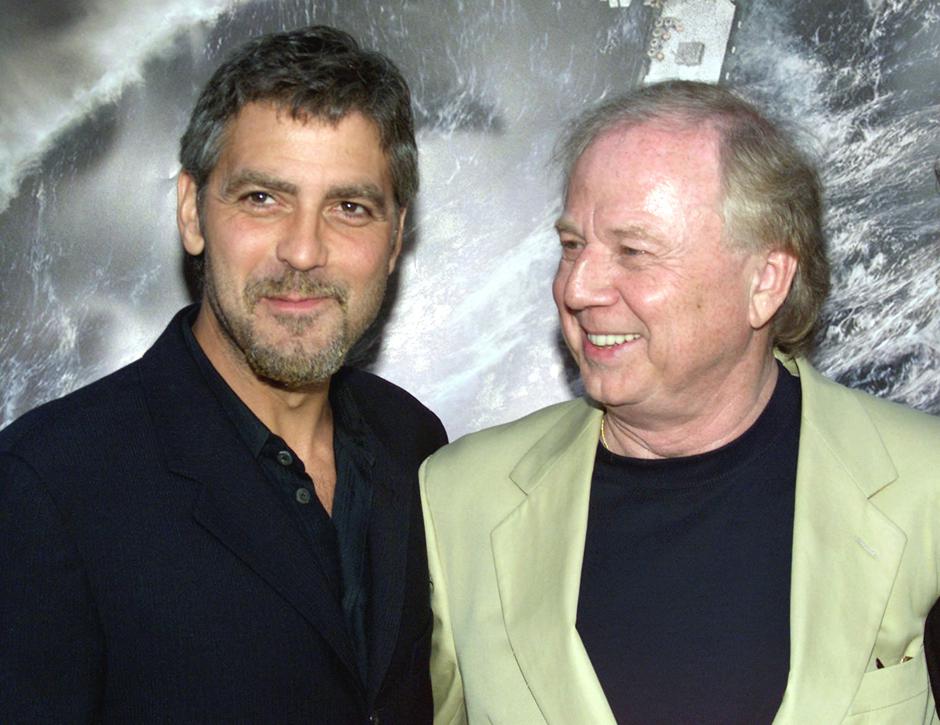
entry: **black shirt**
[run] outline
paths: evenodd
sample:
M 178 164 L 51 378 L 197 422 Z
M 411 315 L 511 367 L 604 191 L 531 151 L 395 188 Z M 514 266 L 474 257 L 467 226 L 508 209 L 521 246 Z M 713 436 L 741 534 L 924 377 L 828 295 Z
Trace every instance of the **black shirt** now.
M 365 624 L 367 582 L 366 545 L 372 498 L 371 469 L 375 460 L 373 443 L 351 395 L 339 385 L 330 385 L 329 399 L 334 419 L 334 455 L 336 475 L 332 517 L 328 514 L 316 495 L 312 481 L 300 459 L 284 440 L 270 431 L 240 399 L 217 372 L 197 342 L 191 328 L 196 316 L 197 306 L 189 319 L 183 318 L 183 335 L 192 354 L 209 386 L 285 506 L 290 508 L 307 539 L 315 566 L 320 566 L 331 585 L 335 598 L 342 608 L 357 657 L 357 663 L 363 683 L 367 682 L 368 669 Z
M 771 723 L 782 699 L 789 670 L 789 593 L 794 499 L 800 420 L 800 382 L 780 367 L 778 382 L 770 401 L 753 426 L 737 439 L 720 449 L 696 456 L 658 460 L 641 460 L 614 455 L 599 445 L 593 474 L 577 621 L 577 627 L 614 714 L 619 723 Z

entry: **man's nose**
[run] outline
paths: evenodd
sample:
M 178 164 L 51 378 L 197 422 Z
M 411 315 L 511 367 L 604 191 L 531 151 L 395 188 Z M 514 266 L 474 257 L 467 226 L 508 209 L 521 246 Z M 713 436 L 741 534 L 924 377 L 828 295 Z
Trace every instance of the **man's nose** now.
M 328 232 L 325 221 L 317 210 L 298 210 L 292 216 L 289 224 L 285 225 L 276 252 L 278 260 L 297 270 L 304 271 L 323 266 L 327 263 L 329 253 Z
M 577 310 L 595 306 L 606 306 L 616 303 L 617 293 L 613 285 L 615 263 L 604 248 L 591 245 L 587 245 L 571 266 L 564 288 L 564 302 L 569 309 Z

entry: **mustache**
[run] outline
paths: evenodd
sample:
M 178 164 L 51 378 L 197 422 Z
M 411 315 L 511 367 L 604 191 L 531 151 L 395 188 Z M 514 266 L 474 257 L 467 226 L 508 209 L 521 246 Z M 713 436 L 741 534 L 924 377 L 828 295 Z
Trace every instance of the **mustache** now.
M 269 277 L 253 281 L 247 284 L 244 291 L 244 296 L 249 307 L 253 307 L 261 298 L 286 295 L 296 295 L 306 297 L 329 297 L 335 299 L 344 309 L 348 298 L 348 289 L 346 285 L 336 282 L 321 279 L 309 273 L 296 270 L 290 270 L 278 277 Z

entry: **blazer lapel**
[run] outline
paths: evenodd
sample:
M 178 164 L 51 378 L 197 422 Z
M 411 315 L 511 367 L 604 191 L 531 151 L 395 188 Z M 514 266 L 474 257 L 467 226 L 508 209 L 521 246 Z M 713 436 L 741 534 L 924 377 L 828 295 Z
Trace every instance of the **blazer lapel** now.
M 906 541 L 905 535 L 867 499 L 896 478 L 896 471 L 878 435 L 860 404 L 804 364 L 799 364 L 803 401 L 795 508 L 791 586 L 791 640 L 790 673 L 786 692 L 775 723 L 840 722 L 846 715 L 868 665 Z
M 270 495 L 270 485 L 263 479 L 255 461 L 246 455 L 236 470 L 217 469 L 214 474 L 182 465 L 173 467 L 178 473 L 202 481 L 204 485 L 193 509 L 194 519 L 211 533 L 295 608 L 324 638 L 359 682 L 359 676 L 354 654 L 343 616 L 321 567 L 316 563 L 306 540 L 287 510 Z
M 278 501 L 260 469 L 210 391 L 183 340 L 180 319 L 183 311 L 141 361 L 141 381 L 158 439 L 162 445 L 167 469 L 203 485 L 193 508 L 193 518 L 291 604 L 320 633 L 359 682 L 352 645 L 339 606 L 319 565 L 315 563 L 304 535 L 289 508 Z
M 594 457 L 598 438 L 600 412 L 585 405 L 577 406 L 531 449 L 509 476 L 527 497 L 491 534 L 500 600 L 510 643 L 528 686 L 546 720 L 556 722 L 615 723 L 607 702 L 575 626 Z
M 393 459 L 384 451 L 377 455 L 373 469 L 372 485 L 373 493 L 369 532 L 370 550 L 368 575 L 370 583 L 369 631 L 368 652 L 368 690 L 370 698 L 375 696 L 384 680 L 398 636 L 404 597 L 408 543 L 411 533 L 409 529 L 409 500 L 399 492 L 406 492 L 415 482 L 404 480 L 396 468 L 388 463 Z

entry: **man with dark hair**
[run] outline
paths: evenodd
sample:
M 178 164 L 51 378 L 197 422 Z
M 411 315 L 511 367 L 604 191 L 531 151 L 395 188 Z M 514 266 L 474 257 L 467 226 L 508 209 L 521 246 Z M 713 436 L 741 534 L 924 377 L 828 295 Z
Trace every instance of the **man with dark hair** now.
M 0 722 L 98 722 L 417 723 L 430 721 L 428 576 L 416 476 L 419 463 L 447 440 L 439 419 L 403 390 L 368 373 L 342 367 L 346 354 L 376 316 L 401 248 L 405 214 L 417 190 L 417 160 L 408 87 L 393 63 L 331 27 L 314 27 L 257 38 L 239 49 L 208 81 L 181 142 L 177 221 L 185 250 L 200 266 L 201 304 L 182 310 L 141 360 L 106 378 L 24 416 L 0 434 Z
M 792 142 L 752 106 L 721 87 L 678 81 L 645 87 L 592 109 L 575 122 L 559 149 L 566 180 L 554 294 L 564 337 L 578 365 L 588 399 L 557 404 L 513 423 L 466 437 L 432 456 L 420 472 L 436 619 L 431 668 L 437 716 L 441 722 L 584 723 L 922 723 L 934 716 L 923 649 L 924 618 L 940 592 L 940 447 L 940 420 L 837 385 L 822 378 L 804 358 L 828 287 L 818 175 Z

